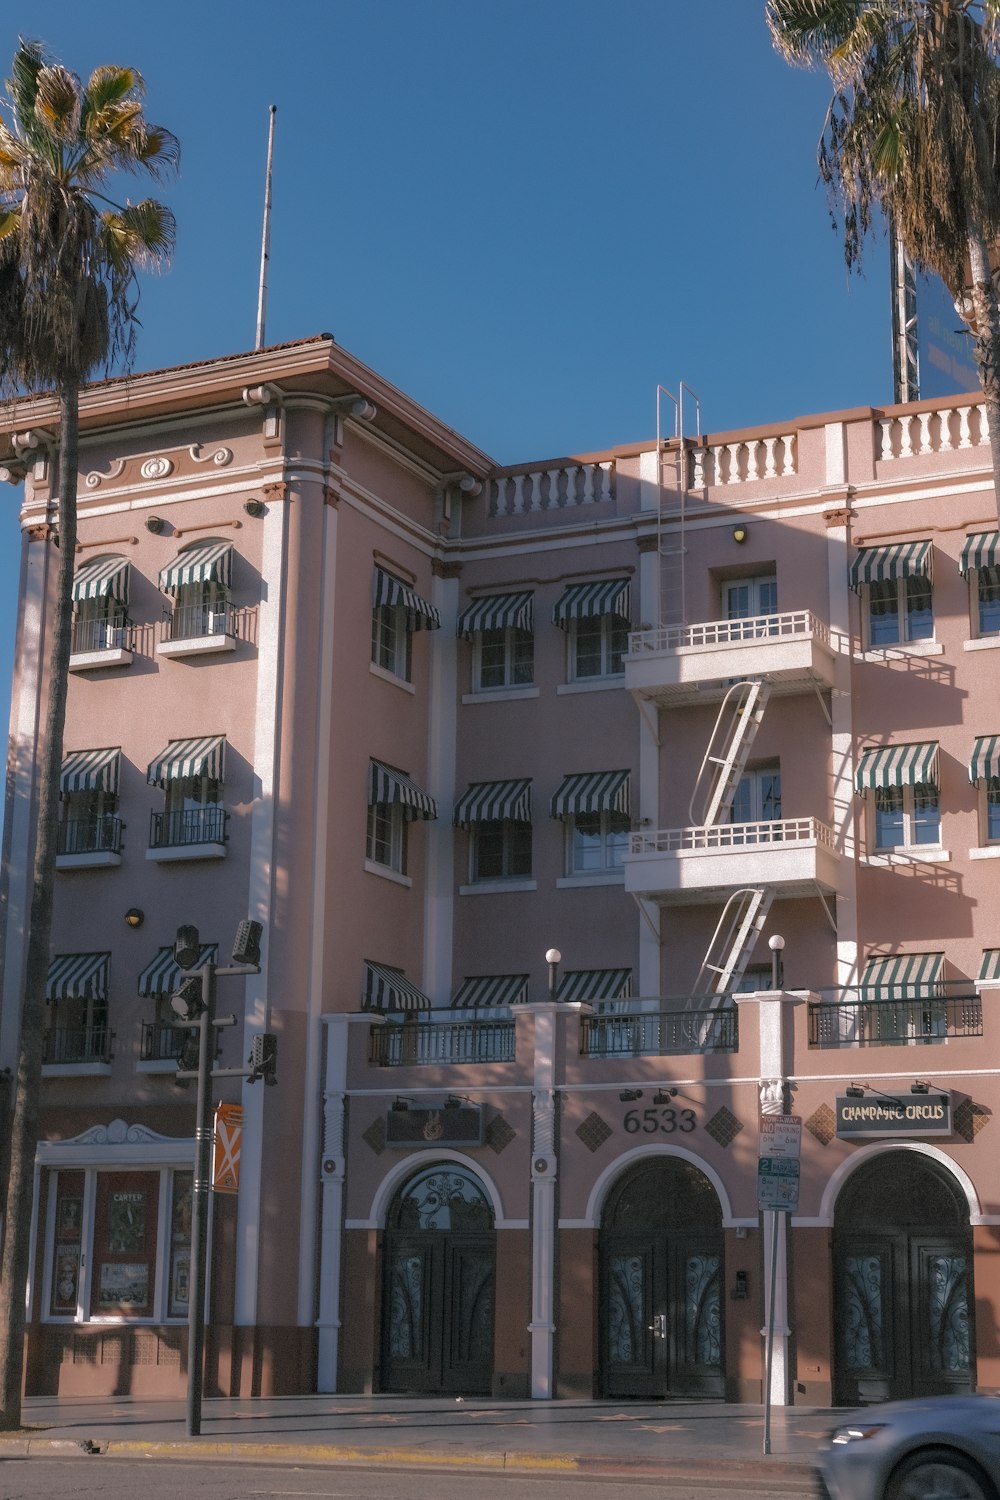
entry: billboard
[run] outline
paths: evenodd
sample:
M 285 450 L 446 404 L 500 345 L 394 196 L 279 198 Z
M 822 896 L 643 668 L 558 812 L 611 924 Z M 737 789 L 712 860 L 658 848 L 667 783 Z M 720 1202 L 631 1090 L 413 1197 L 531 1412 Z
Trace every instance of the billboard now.
M 972 340 L 956 310 L 953 299 L 941 279 L 931 274 L 917 274 L 896 236 L 889 237 L 892 250 L 891 262 L 894 401 L 898 403 L 939 398 L 980 391 L 981 385 L 972 354 Z

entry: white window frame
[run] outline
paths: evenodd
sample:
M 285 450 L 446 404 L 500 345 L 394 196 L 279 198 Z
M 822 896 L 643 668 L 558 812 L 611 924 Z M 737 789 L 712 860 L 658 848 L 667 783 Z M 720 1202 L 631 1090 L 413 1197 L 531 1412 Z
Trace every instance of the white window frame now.
M 1000 587 L 1000 567 L 983 569 L 974 568 L 969 571 L 968 578 L 970 594 L 970 615 L 971 639 L 993 641 L 1000 638 L 1000 602 L 995 605 L 998 621 L 996 629 L 982 629 L 982 603 L 980 593 L 980 587 L 983 574 L 991 572 L 997 574 L 997 586 Z
M 509 819 L 479 821 L 471 826 L 469 841 L 469 885 L 483 886 L 518 883 L 532 880 L 533 854 L 532 825 Z M 494 829 L 499 824 L 502 830 L 501 863 L 501 873 L 484 875 L 479 873 L 481 838 L 483 829 Z M 528 867 L 526 871 L 516 873 L 512 868 L 516 851 L 515 841 L 521 829 L 527 829 L 528 845 Z
M 781 820 L 781 771 L 779 762 L 749 768 L 742 774 L 737 784 L 730 809 L 730 822 L 751 823 L 776 822 Z M 777 778 L 777 813 L 765 811 L 765 778 Z M 741 796 L 749 800 L 750 817 L 736 817 L 737 806 Z
M 900 850 L 910 853 L 918 853 L 941 848 L 941 822 L 940 789 L 932 783 L 919 783 L 898 788 L 875 788 L 870 800 L 871 804 L 869 831 L 871 851 L 876 854 L 890 854 Z M 879 797 L 886 792 L 900 792 L 902 803 L 900 813 L 902 820 L 902 840 L 892 844 L 882 844 L 878 842 Z M 933 841 L 918 841 L 916 835 L 918 827 L 916 801 L 917 786 L 931 788 L 936 794 L 938 818 L 938 837 Z
M 409 627 L 409 617 L 407 609 L 402 605 L 383 604 L 372 607 L 372 622 L 371 661 L 375 668 L 404 682 L 410 682 L 412 665 L 412 631 Z
M 723 619 L 732 620 L 772 615 L 778 613 L 777 596 L 777 580 L 775 572 L 742 577 L 724 579 L 721 584 L 721 610 Z M 744 614 L 736 614 L 732 612 L 730 591 L 737 588 L 745 588 L 749 589 L 751 608 Z M 761 597 L 764 591 L 773 589 L 773 598 L 767 601 Z
M 978 789 L 978 803 L 980 834 L 980 848 L 1000 848 L 1000 777 L 982 777 Z M 996 833 L 990 834 L 990 811 L 991 801 L 996 808 Z M 991 799 L 991 789 L 994 794 Z
M 900 646 L 914 645 L 918 646 L 936 642 L 933 586 L 931 580 L 923 575 L 912 575 L 887 581 L 887 588 L 895 588 L 896 604 L 894 617 L 897 623 L 896 637 L 891 640 L 874 640 L 872 606 L 874 590 L 882 586 L 877 583 L 868 583 L 863 586 L 862 600 L 864 609 L 863 626 L 865 646 L 867 650 L 878 651 Z M 930 595 L 931 626 L 929 633 L 911 634 L 910 612 L 908 606 L 910 582 L 924 586 Z
M 182 620 L 186 611 L 196 622 L 196 612 L 200 610 L 203 616 L 203 629 L 187 629 L 184 635 L 170 639 L 212 638 L 230 633 L 231 591 L 225 584 L 216 579 L 196 580 L 179 585 L 174 599 L 173 614 Z
M 571 619 L 567 637 L 568 658 L 567 677 L 570 683 L 594 683 L 611 679 L 616 680 L 624 676 L 624 657 L 627 652 L 629 625 L 620 616 L 612 614 Z M 580 655 L 579 648 L 580 627 L 592 628 L 596 622 L 599 628 L 599 638 L 600 671 L 595 673 L 580 673 L 579 668 Z M 622 636 L 620 666 L 613 668 L 614 638 L 617 632 Z
M 372 803 L 368 804 L 366 835 L 366 860 L 369 864 L 401 876 L 406 876 L 408 820 L 405 818 L 403 804 L 395 803 Z M 381 857 L 386 852 L 387 858 Z
M 472 692 L 485 694 L 531 687 L 534 683 L 534 633 L 515 626 L 509 626 L 498 629 L 487 629 L 474 632 Z M 488 636 L 500 636 L 503 653 L 502 680 L 494 683 L 483 684 L 483 652 L 484 638 Z M 518 646 L 529 646 L 528 675 L 520 679 L 516 676 Z
M 622 814 L 606 811 L 595 814 L 575 814 L 565 818 L 565 870 L 567 879 L 577 878 L 582 880 L 594 876 L 623 873 L 625 856 L 629 845 L 630 820 Z M 585 864 L 581 862 L 577 839 L 581 817 L 597 821 L 596 843 L 589 846 L 597 849 L 599 864 Z

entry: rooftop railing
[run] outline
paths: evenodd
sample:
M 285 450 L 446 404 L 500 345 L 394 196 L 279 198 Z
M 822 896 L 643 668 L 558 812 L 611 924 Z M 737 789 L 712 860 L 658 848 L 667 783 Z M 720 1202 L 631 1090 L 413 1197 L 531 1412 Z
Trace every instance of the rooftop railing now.
M 582 1015 L 580 1019 L 580 1051 L 582 1056 L 593 1057 L 692 1055 L 710 1053 L 730 1053 L 738 1050 L 739 1040 L 738 1011 L 727 997 L 719 996 L 718 1008 L 708 1009 L 705 1000 L 696 1002 L 699 1008 L 661 1010 L 653 1012 L 603 1015 Z
M 513 1020 L 489 1020 L 442 1023 L 408 1019 L 399 1025 L 389 1023 L 371 1027 L 369 1042 L 369 1062 L 376 1067 L 393 1067 L 449 1064 L 515 1062 L 515 1024 Z
M 898 998 L 873 998 L 857 991 L 843 991 L 839 996 L 810 1003 L 808 1009 L 808 1038 L 810 1047 L 825 1048 L 942 1043 L 950 1039 L 983 1036 L 983 1016 L 981 996 L 973 991 L 960 994 L 932 993 L 921 995 L 902 995 Z

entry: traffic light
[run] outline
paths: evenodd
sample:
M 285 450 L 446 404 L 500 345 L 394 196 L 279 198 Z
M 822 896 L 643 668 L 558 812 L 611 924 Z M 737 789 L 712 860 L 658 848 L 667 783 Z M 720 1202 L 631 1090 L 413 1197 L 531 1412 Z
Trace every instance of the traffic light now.
M 248 1081 L 252 1083 L 261 1077 L 266 1085 L 276 1085 L 277 1038 L 275 1034 L 261 1033 L 253 1036 L 251 1053 L 248 1059 L 251 1070 Z
M 232 952 L 232 962 L 239 964 L 245 964 L 260 968 L 260 941 L 263 931 L 262 924 L 249 918 L 239 922 L 235 937 Z
M 199 1035 L 197 1031 L 189 1031 L 185 1037 L 182 1048 L 177 1058 L 177 1067 L 178 1073 L 197 1073 L 199 1064 L 199 1052 L 200 1048 Z M 176 1085 L 183 1088 L 187 1088 L 189 1084 L 189 1078 L 176 1077 L 175 1081 Z
M 201 951 L 199 932 L 197 927 L 192 925 L 181 925 L 176 932 L 174 947 L 174 960 L 181 969 L 190 969 L 196 964 Z
M 186 1024 L 197 1020 L 204 1012 L 206 1007 L 202 992 L 202 981 L 200 976 L 192 975 L 184 979 L 180 987 L 171 997 L 170 1004 L 176 1018 L 174 1024 Z

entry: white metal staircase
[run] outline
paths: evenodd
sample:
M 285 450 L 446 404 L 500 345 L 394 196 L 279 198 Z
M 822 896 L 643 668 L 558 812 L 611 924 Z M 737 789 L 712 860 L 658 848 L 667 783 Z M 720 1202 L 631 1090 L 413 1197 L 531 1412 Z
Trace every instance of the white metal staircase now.
M 689 807 L 691 825 L 707 827 L 725 821 L 765 711 L 770 691 L 769 684 L 759 678 L 734 682 L 724 695 L 696 780 Z
M 730 895 L 714 932 L 693 989 L 693 997 L 707 998 L 724 995 L 738 987 L 771 905 L 774 893 L 771 887 L 737 889 Z

